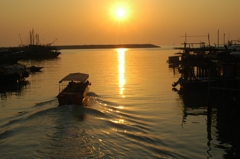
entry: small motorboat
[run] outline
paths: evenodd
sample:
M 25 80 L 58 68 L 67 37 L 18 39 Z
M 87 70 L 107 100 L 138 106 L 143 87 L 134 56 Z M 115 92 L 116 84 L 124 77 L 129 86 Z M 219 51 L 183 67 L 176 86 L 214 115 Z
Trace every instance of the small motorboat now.
M 40 72 L 43 67 L 32 66 L 27 68 L 30 70 L 28 71 L 33 72 Z
M 91 83 L 89 82 L 88 77 L 89 79 L 89 74 L 81 73 L 71 73 L 59 81 L 59 93 L 57 96 L 59 104 L 59 106 L 64 105 L 74 104 L 75 105 L 83 105 L 85 99 L 90 88 Z

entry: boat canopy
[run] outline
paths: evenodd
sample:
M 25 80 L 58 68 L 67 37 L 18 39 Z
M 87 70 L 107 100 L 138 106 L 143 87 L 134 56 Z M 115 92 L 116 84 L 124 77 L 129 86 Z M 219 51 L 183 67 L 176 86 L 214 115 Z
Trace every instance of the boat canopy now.
M 71 73 L 65 77 L 61 80 L 58 82 L 61 83 L 63 81 L 74 81 L 83 82 L 87 80 L 89 76 L 89 74 L 79 73 Z

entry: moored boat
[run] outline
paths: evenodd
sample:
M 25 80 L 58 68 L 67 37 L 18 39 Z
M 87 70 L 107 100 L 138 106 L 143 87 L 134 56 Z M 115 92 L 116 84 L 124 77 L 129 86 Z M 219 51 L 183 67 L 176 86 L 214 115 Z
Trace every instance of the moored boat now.
M 34 29 L 33 28 L 30 32 L 30 44 L 28 45 L 21 45 L 20 49 L 21 48 L 27 54 L 22 58 L 25 59 L 43 59 L 54 58 L 58 57 L 61 53 L 57 47 L 52 46 L 53 42 L 54 42 L 58 39 L 55 40 L 51 43 L 46 44 L 42 44 L 40 43 L 39 34 L 35 34 L 34 31 Z
M 208 79 L 199 79 L 185 80 L 181 77 L 177 80 L 179 81 L 173 82 L 172 87 L 177 87 L 175 86 L 180 85 L 180 87 L 182 87 L 186 89 L 205 89 L 205 88 L 207 89 L 209 85 L 209 83 L 213 83 L 215 81 Z
M 29 76 L 29 73 L 27 69 L 26 70 L 26 66 L 19 64 L 2 64 L 4 65 L 0 65 L 0 83 L 5 83 L 3 84 L 7 83 L 20 82 L 25 80 L 25 78 Z
M 45 45 L 35 45 L 37 44 L 33 45 L 24 46 L 24 48 L 23 48 L 26 54 L 24 57 L 24 59 L 43 59 L 54 58 L 58 57 L 61 53 L 56 47 Z
M 21 50 L 15 49 L 17 50 L 11 49 L 3 49 L 1 50 L 0 51 L 0 64 L 16 64 L 21 58 L 25 56 L 25 52 Z
M 59 104 L 59 106 L 64 105 L 72 104 L 77 105 L 83 105 L 85 99 L 90 88 L 91 83 L 89 82 L 88 77 L 89 79 L 89 74 L 81 73 L 71 73 L 69 74 L 59 81 L 59 93 L 57 96 Z
M 234 51 L 236 52 L 231 52 L 230 55 L 236 56 L 240 56 L 240 51 Z

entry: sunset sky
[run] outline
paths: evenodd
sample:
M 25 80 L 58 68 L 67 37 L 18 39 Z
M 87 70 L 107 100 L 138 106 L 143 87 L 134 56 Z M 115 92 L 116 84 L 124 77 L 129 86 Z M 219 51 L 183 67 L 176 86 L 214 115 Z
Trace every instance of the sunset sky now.
M 185 39 L 180 36 L 188 35 L 187 42 L 199 42 L 201 41 L 208 42 L 207 34 L 210 33 L 210 42 L 212 45 L 218 41 L 218 30 L 219 34 L 220 43 L 223 43 L 225 36 L 225 41 L 230 40 L 240 40 L 240 24 L 239 20 L 240 12 L 240 0 L 147 0 L 57 0 L 0 0 L 0 47 L 7 46 L 17 46 L 21 44 L 21 38 L 24 45 L 29 43 L 29 31 L 34 28 L 35 33 L 38 33 L 42 44 L 50 43 L 57 39 L 53 44 L 56 45 L 64 45 L 77 44 L 81 45 L 90 44 L 112 44 L 135 43 L 152 43 L 160 46 L 167 45 L 180 45 Z

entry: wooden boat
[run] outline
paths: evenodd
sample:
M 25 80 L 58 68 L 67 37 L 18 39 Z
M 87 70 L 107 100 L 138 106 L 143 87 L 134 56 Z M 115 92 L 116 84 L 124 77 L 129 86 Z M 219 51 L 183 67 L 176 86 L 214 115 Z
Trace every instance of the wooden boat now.
M 85 99 L 90 88 L 91 83 L 88 80 L 89 76 L 88 74 L 80 73 L 71 73 L 59 81 L 59 93 L 57 97 L 58 98 L 59 106 L 64 105 L 74 104 L 75 105 L 83 105 Z

